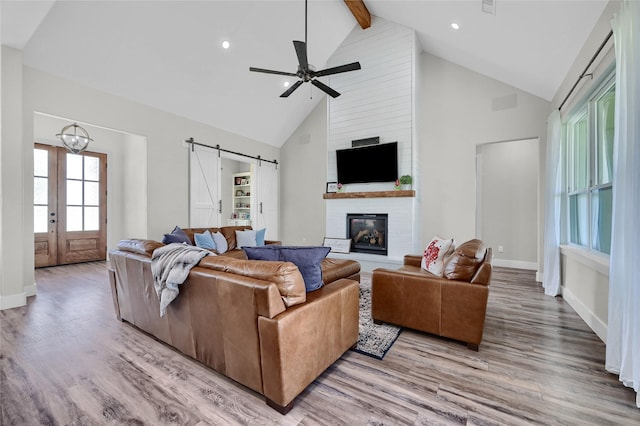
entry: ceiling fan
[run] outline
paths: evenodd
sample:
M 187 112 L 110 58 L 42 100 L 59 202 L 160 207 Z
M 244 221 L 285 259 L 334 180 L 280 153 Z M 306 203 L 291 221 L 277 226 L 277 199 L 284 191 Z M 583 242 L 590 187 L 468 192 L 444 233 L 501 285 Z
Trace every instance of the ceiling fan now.
M 293 85 L 280 95 L 280 97 L 286 98 L 305 82 L 309 82 L 335 99 L 341 94 L 315 78 L 320 77 L 357 70 L 361 69 L 360 62 L 355 62 L 339 66 L 316 71 L 308 62 L 307 55 L 307 0 L 305 0 L 305 41 L 293 41 L 299 65 L 296 73 L 278 71 L 260 68 L 250 67 L 249 71 L 271 74 L 290 76 L 300 78 Z

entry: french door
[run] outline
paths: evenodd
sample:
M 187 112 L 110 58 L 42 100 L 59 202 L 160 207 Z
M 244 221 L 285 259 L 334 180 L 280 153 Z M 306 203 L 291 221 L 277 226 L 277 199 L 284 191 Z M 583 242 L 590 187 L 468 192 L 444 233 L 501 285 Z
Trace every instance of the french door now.
M 87 152 L 80 154 L 72 154 L 60 147 L 35 144 L 34 151 L 34 231 L 35 267 L 42 267 L 106 259 L 106 176 L 107 158 L 106 154 Z

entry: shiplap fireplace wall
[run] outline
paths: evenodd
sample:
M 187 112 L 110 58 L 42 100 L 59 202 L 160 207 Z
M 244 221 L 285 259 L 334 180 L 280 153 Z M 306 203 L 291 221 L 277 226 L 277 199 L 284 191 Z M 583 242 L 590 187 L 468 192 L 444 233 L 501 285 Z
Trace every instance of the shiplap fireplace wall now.
M 328 159 L 327 182 L 337 182 L 336 159 L 336 149 L 351 148 L 351 140 L 380 136 L 380 143 L 398 141 L 398 175 L 411 174 L 415 185 L 418 181 L 416 120 L 418 87 L 416 79 L 419 62 L 418 44 L 413 30 L 373 16 L 372 26 L 364 31 L 357 25 L 330 59 L 328 67 L 356 61 L 361 62 L 362 70 L 331 76 L 329 84 L 343 95 L 328 102 Z M 387 264 L 391 266 L 401 263 L 404 254 L 420 252 L 420 230 L 417 224 L 419 202 L 416 197 L 401 197 L 387 198 L 374 198 L 326 199 L 326 231 L 328 237 L 346 238 L 346 215 L 350 213 L 388 213 L 388 254 L 384 256 L 372 254 L 351 253 L 348 257 L 360 260 L 364 271 Z M 364 192 L 393 190 L 393 183 L 346 184 L 345 192 Z

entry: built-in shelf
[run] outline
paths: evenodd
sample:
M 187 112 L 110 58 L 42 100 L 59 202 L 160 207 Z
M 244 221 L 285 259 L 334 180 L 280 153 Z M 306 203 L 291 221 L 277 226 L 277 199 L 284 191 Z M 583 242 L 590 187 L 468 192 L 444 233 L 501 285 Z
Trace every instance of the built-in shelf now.
M 389 191 L 380 191 L 358 192 L 345 192 L 327 193 L 323 194 L 323 199 L 342 199 L 365 198 L 381 198 L 404 197 L 415 197 L 415 190 L 391 190 Z

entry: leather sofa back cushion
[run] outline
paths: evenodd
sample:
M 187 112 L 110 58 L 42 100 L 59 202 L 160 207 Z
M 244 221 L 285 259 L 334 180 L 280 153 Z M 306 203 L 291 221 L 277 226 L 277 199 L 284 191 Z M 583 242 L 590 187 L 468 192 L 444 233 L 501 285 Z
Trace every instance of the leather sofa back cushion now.
M 330 247 L 318 246 L 282 246 L 270 245 L 272 246 L 252 247 L 243 247 L 248 259 L 260 260 L 293 262 L 301 272 L 307 292 L 317 290 L 323 286 L 322 272 L 320 264 L 330 251 Z
M 486 246 L 481 240 L 473 239 L 460 245 L 446 261 L 444 271 L 444 277 L 454 280 L 470 282 L 475 273 L 484 260 L 486 253 Z
M 151 240 L 139 239 L 126 239 L 118 242 L 117 247 L 119 250 L 126 251 L 138 254 L 144 255 L 151 256 L 154 250 L 165 245 L 159 242 Z
M 202 259 L 198 266 L 215 270 L 254 278 L 274 283 L 277 287 L 284 303 L 286 307 L 292 306 L 306 302 L 306 293 L 304 281 L 299 270 L 294 264 L 289 262 L 251 261 L 223 256 L 209 256 Z

